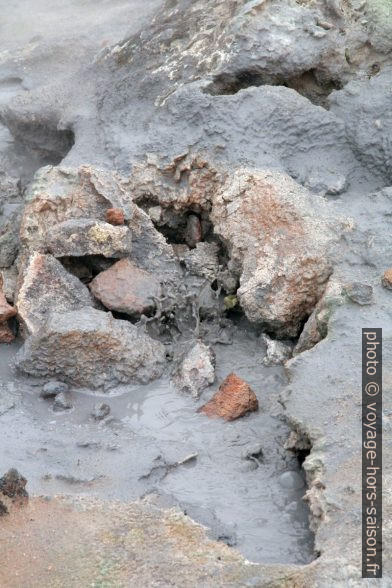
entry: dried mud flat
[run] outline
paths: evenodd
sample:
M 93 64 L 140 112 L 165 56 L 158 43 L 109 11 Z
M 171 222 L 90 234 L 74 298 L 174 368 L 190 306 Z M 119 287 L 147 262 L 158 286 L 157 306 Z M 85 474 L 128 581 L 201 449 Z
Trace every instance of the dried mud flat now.
M 1 2 L 0 50 L 0 470 L 16 468 L 28 479 L 29 502 L 21 506 L 6 500 L 0 520 L 0 585 L 5 587 L 88 586 L 254 586 L 304 588 L 361 586 L 360 338 L 362 326 L 383 328 L 384 390 L 384 576 L 377 585 L 392 587 L 391 550 L 391 299 L 391 149 L 392 12 L 385 0 L 306 2 L 284 0 L 61 1 Z

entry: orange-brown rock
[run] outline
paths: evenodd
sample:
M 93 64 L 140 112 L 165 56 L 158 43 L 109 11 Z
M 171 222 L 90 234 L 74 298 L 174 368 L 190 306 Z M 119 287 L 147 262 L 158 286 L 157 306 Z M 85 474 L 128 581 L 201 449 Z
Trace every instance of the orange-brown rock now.
M 384 273 L 381 281 L 383 286 L 388 289 L 392 290 L 392 268 L 388 268 Z
M 233 373 L 224 380 L 219 389 L 215 394 L 210 401 L 201 407 L 199 411 L 210 417 L 217 418 L 222 418 L 227 421 L 231 421 L 241 417 L 250 412 L 257 411 L 259 407 L 257 398 L 250 386 L 246 382 Z
M 13 341 L 15 337 L 12 331 L 7 322 L 2 322 L 4 323 L 0 323 L 0 343 L 9 343 Z
M 97 275 L 92 281 L 89 286 L 92 293 L 108 309 L 128 314 L 132 316 L 139 316 L 153 310 L 156 304 L 154 299 L 160 295 L 160 283 L 152 274 L 138 267 L 128 259 L 122 259 L 114 264 L 108 269 Z
M 125 221 L 124 212 L 122 209 L 118 208 L 111 208 L 106 211 L 106 221 L 111 224 L 114 225 L 123 225 Z
M 6 321 L 16 315 L 17 313 L 16 309 L 9 304 L 8 303 L 2 291 L 0 289 L 0 323 L 2 323 Z

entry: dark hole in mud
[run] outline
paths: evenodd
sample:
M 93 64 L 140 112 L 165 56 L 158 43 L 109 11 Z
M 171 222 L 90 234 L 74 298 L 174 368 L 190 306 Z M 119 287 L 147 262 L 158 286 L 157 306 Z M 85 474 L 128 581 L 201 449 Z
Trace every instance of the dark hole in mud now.
M 310 100 L 314 104 L 327 108 L 328 104 L 327 99 L 329 94 L 334 90 L 341 89 L 343 86 L 341 82 L 337 80 L 326 78 L 315 69 L 311 69 L 301 74 L 291 77 L 279 76 L 273 76 L 264 72 L 260 68 L 255 67 L 232 74 L 223 73 L 216 76 L 212 83 L 205 88 L 204 92 L 214 96 L 221 95 L 233 95 L 243 89 L 265 85 L 280 86 L 291 88 Z
M 12 120 L 8 120 L 7 116 L 3 116 L 0 122 L 0 141 L 4 146 L 2 150 L 2 164 L 4 168 L 12 170 L 14 175 L 18 175 L 21 179 L 22 185 L 27 185 L 31 180 L 38 169 L 46 165 L 59 165 L 75 143 L 74 132 L 70 129 L 60 129 L 45 122 L 28 123 Z
M 99 255 L 85 255 L 87 256 L 75 257 L 68 256 L 57 258 L 59 260 L 67 271 L 76 277 L 85 284 L 88 284 L 96 275 L 112 266 L 118 260 L 109 258 Z

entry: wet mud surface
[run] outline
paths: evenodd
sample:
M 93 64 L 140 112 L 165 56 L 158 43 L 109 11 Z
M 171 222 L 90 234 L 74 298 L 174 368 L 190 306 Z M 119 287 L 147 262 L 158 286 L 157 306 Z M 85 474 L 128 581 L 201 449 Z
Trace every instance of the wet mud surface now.
M 216 345 L 218 383 L 232 370 L 250 383 L 258 398 L 261 411 L 230 423 L 197 414 L 198 407 L 211 397 L 216 385 L 207 390 L 198 401 L 177 391 L 164 379 L 145 386 L 123 388 L 106 395 L 75 391 L 71 393 L 72 409 L 55 412 L 52 400 L 39 397 L 44 382 L 30 382 L 14 373 L 12 362 L 19 343 L 1 347 L 2 393 L 0 397 L 2 468 L 17 467 L 28 479 L 30 493 L 41 495 L 69 494 L 90 495 L 126 501 L 153 494 L 159 495 L 162 506 L 178 505 L 192 518 L 208 527 L 212 538 L 219 539 L 235 547 L 253 562 L 308 563 L 312 558 L 312 534 L 308 528 L 308 508 L 302 499 L 305 491 L 305 480 L 295 456 L 283 447 L 291 431 L 283 419 L 278 397 L 287 380 L 281 367 L 262 366 L 263 347 L 251 327 L 241 326 L 233 345 Z M 95 405 L 102 402 L 110 406 L 110 415 L 97 422 L 92 415 Z

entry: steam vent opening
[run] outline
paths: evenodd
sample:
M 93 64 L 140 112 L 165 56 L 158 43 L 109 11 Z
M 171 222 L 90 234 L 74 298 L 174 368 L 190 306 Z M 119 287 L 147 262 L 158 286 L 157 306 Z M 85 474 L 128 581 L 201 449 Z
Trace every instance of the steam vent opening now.
M 307 98 L 314 104 L 327 108 L 328 104 L 327 99 L 330 93 L 343 87 L 340 81 L 329 79 L 324 79 L 315 69 L 311 69 L 301 74 L 292 77 L 276 76 L 272 76 L 261 71 L 257 68 L 242 70 L 236 73 L 227 74 L 223 73 L 216 76 L 211 84 L 207 85 L 204 91 L 208 94 L 215 96 L 222 95 L 232 95 L 237 93 L 241 90 L 252 87 L 258 87 L 264 85 L 280 86 L 290 88 Z

